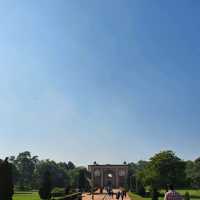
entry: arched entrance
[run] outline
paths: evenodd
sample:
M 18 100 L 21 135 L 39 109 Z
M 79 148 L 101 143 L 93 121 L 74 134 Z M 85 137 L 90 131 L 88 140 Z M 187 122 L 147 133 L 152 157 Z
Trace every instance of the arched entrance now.
M 103 188 L 104 187 L 109 186 L 113 188 L 117 188 L 122 187 L 125 185 L 127 179 L 128 171 L 128 165 L 125 164 L 121 165 L 108 165 L 110 164 L 105 165 L 101 165 L 94 163 L 96 164 L 90 165 L 88 167 L 89 172 L 91 172 L 91 178 L 93 183 L 95 187 L 99 187 Z
M 116 186 L 116 182 L 115 181 L 116 177 L 114 176 L 116 176 L 113 170 L 105 170 L 104 173 L 104 186 L 112 188 L 115 188 Z

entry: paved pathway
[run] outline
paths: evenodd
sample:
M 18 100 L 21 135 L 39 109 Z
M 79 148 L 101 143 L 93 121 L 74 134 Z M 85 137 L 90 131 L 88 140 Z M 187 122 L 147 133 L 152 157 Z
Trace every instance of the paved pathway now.
M 116 200 L 116 195 L 114 194 L 112 199 L 112 196 L 108 196 L 105 191 L 103 194 L 98 193 L 100 192 L 95 192 L 94 196 L 94 200 Z M 88 193 L 84 193 L 82 197 L 82 200 L 92 200 L 92 195 L 91 195 Z M 125 199 L 125 196 L 123 200 L 130 200 L 129 195 L 128 197 L 128 192 L 126 197 Z M 114 189 L 113 192 L 116 193 L 120 190 Z M 122 200 L 121 198 L 118 200 Z

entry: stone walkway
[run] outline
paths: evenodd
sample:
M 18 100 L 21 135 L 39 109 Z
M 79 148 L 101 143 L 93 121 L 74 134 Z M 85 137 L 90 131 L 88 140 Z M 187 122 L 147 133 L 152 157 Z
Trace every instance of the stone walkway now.
M 105 192 L 102 194 L 101 194 L 97 192 L 94 194 L 94 198 L 93 200 L 116 200 L 116 194 L 119 190 L 116 189 L 112 191 L 115 193 L 113 196 L 113 199 L 112 196 L 108 196 Z M 82 197 L 82 200 L 92 200 L 92 197 L 93 196 L 88 193 L 84 193 Z M 125 196 L 123 200 L 130 200 L 130 199 L 128 195 L 128 193 L 125 199 Z M 121 198 L 118 200 L 122 200 Z

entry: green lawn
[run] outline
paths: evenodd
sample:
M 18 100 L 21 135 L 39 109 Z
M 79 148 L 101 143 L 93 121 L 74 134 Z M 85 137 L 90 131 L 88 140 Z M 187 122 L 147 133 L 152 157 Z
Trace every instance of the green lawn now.
M 177 192 L 184 196 L 185 193 L 188 192 L 189 192 L 190 196 L 195 199 L 200 199 L 200 190 L 188 189 L 180 189 L 182 190 L 177 190 Z M 163 191 L 160 191 L 164 193 L 164 189 Z
M 200 199 L 200 190 L 188 189 L 184 189 L 186 190 L 176 190 L 182 195 L 184 195 L 186 191 L 190 193 L 190 195 L 195 197 L 199 199 Z
M 186 191 L 190 193 L 191 199 L 192 200 L 200 200 L 200 190 L 196 190 L 188 189 L 186 190 L 177 190 L 177 192 L 178 192 L 182 195 L 184 195 Z M 140 196 L 133 193 L 129 192 L 129 197 L 130 195 L 131 200 L 151 200 L 151 198 L 144 198 Z M 165 198 L 161 197 L 160 196 L 159 200 L 163 200 Z
M 38 192 L 16 192 L 14 196 L 13 200 L 39 200 L 40 199 L 38 195 Z

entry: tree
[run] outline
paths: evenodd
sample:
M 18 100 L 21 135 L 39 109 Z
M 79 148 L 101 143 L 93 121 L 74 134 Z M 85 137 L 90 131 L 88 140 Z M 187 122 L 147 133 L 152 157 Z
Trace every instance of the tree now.
M 32 184 L 34 172 L 36 165 L 38 161 L 38 157 L 36 156 L 31 157 L 31 153 L 27 151 L 26 151 L 19 154 L 14 162 L 16 167 L 19 174 L 19 178 L 18 180 L 19 186 L 21 190 L 30 189 L 32 188 Z
M 183 185 L 185 180 L 186 180 L 185 169 L 185 162 L 183 161 L 174 154 L 174 152 L 170 151 L 163 151 L 159 153 L 154 155 L 150 160 L 150 161 L 145 168 L 143 172 L 143 179 L 145 183 L 155 189 L 166 188 L 167 184 L 172 184 L 176 186 L 180 186 Z
M 158 200 L 159 196 L 158 192 L 156 188 L 152 188 L 151 195 L 152 200 Z
M 148 165 L 148 161 L 141 160 L 137 162 L 139 163 L 136 164 L 137 168 L 137 170 L 138 172 L 144 170 L 147 165 Z
M 137 186 L 136 180 L 140 182 L 141 183 L 139 184 L 144 186 L 144 184 L 142 180 L 142 172 L 147 165 L 149 163 L 146 161 L 141 160 L 139 161 L 137 162 L 139 163 L 133 163 L 133 162 L 128 164 L 128 169 L 127 184 L 126 183 L 127 189 L 128 189 L 132 191 L 136 191 L 137 190 L 136 186 Z
M 87 170 L 84 168 L 80 168 L 78 180 L 78 186 L 81 192 L 88 190 L 90 186 L 89 185 L 87 177 Z
M 128 170 L 127 181 L 126 185 L 127 187 L 126 189 L 128 190 L 135 191 L 135 177 L 137 170 L 137 166 L 136 164 L 132 162 L 133 163 L 129 163 L 128 166 Z
M 144 186 L 142 182 L 138 179 L 136 179 L 136 193 L 143 197 L 146 195 L 145 187 Z
M 186 167 L 185 171 L 186 175 L 186 184 L 187 186 L 192 188 L 195 187 L 194 180 L 194 169 L 195 163 L 192 161 L 186 161 L 185 163 Z
M 13 183 L 16 185 L 19 178 L 19 172 L 16 166 L 15 159 L 14 155 L 13 157 L 12 155 L 10 158 L 9 156 L 9 163 L 11 164 L 12 168 Z
M 46 171 L 43 176 L 42 185 L 41 183 L 41 188 L 39 190 L 39 194 L 41 199 L 45 200 L 49 200 L 51 197 L 52 186 L 51 175 L 49 171 Z
M 200 158 L 196 159 L 193 163 L 193 161 L 187 161 L 186 164 L 186 172 L 187 182 L 190 187 L 198 189 L 200 188 Z
M 12 165 L 8 162 L 8 158 L 6 158 L 5 161 L 0 160 L 0 199 L 3 200 L 12 200 L 12 197 L 14 193 L 13 181 L 12 172 Z
M 68 167 L 66 163 L 57 163 L 53 161 L 49 160 L 43 160 L 39 162 L 38 161 L 34 175 L 34 177 L 36 181 L 36 185 L 40 185 L 42 181 L 41 178 L 45 172 L 46 171 L 48 170 L 51 174 L 52 178 L 52 187 L 59 187 L 66 188 L 70 186 L 70 179 Z
M 69 161 L 67 165 L 69 170 L 74 169 L 75 169 L 75 164 L 74 166 L 73 162 Z
M 199 158 L 195 160 L 193 168 L 192 174 L 191 174 L 193 179 L 193 183 L 194 187 L 200 189 L 200 158 Z

